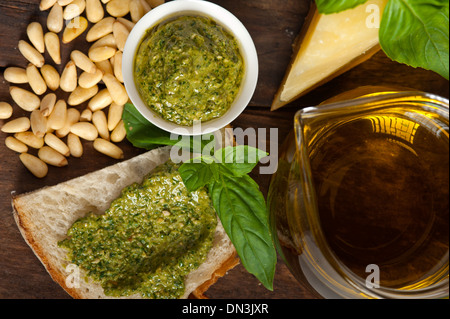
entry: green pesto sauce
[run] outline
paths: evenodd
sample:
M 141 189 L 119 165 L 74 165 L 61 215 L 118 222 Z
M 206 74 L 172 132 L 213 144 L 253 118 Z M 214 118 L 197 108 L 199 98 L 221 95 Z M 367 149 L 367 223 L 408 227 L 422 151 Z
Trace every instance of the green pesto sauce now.
M 237 43 L 233 36 L 212 20 L 204 17 L 183 16 L 157 26 L 149 30 L 140 45 L 135 60 L 135 82 L 142 98 L 150 109 L 161 115 L 162 118 L 180 125 L 192 126 L 194 121 L 200 121 L 205 122 L 224 115 L 236 98 L 243 78 L 244 66 L 243 60 Z
M 217 222 L 216 214 L 208 194 L 205 189 L 190 193 L 184 185 L 175 165 L 169 162 L 154 170 L 152 174 L 145 178 L 142 184 L 134 184 L 124 189 L 120 198 L 114 201 L 104 215 L 98 216 L 91 214 L 75 222 L 68 232 L 65 240 L 58 242 L 60 246 L 68 250 L 68 260 L 86 271 L 88 276 L 102 285 L 107 296 L 119 297 L 140 294 L 145 298 L 166 299 L 180 298 L 185 292 L 185 276 L 197 268 L 204 262 L 211 247 Z

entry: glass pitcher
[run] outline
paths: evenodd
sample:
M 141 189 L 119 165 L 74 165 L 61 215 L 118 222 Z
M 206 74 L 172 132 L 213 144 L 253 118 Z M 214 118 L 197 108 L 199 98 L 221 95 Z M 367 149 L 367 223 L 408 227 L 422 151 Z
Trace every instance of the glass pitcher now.
M 358 89 L 337 97 L 320 106 L 303 109 L 296 114 L 294 130 L 281 147 L 278 170 L 272 178 L 268 199 L 271 221 L 278 251 L 297 280 L 320 298 L 448 298 L 449 220 L 449 100 L 421 92 L 389 90 L 371 87 Z

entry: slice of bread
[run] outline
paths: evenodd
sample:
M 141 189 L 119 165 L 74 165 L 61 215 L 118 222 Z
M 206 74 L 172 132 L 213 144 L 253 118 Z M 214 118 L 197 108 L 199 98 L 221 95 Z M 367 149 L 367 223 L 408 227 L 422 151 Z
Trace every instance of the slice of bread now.
M 68 265 L 66 249 L 58 247 L 57 243 L 65 238 L 68 230 L 75 221 L 84 216 L 89 212 L 100 214 L 106 211 L 113 200 L 120 196 L 122 189 L 134 183 L 139 182 L 156 167 L 168 161 L 170 156 L 170 147 L 164 147 L 146 153 L 131 159 L 63 183 L 20 195 L 13 195 L 12 202 L 14 217 L 23 237 L 43 264 L 53 279 L 75 299 L 88 299 L 109 298 L 105 295 L 101 285 L 86 278 L 81 269 L 80 278 L 78 287 L 73 287 L 70 281 L 65 282 L 73 276 L 73 270 Z M 224 275 L 227 270 L 239 264 L 235 249 L 219 221 L 215 234 L 214 242 L 205 262 L 197 269 L 189 274 L 186 278 L 184 299 L 192 295 L 198 298 L 205 298 L 203 294 L 219 277 Z M 142 298 L 139 294 L 129 298 Z

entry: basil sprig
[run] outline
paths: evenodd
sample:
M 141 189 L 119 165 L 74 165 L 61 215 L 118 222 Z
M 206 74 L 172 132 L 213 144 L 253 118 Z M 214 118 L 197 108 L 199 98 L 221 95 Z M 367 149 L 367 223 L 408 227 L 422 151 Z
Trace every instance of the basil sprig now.
M 448 80 L 449 78 L 449 0 L 389 0 L 384 10 L 379 33 L 380 43 L 381 47 L 388 57 L 395 61 L 406 64 L 413 67 L 419 67 L 436 72 Z M 316 0 L 317 7 L 320 13 L 328 14 L 335 13 L 350 9 L 367 2 L 367 0 Z
M 249 273 L 253 274 L 268 290 L 273 290 L 273 282 L 277 258 L 269 225 L 268 214 L 266 203 L 257 183 L 248 176 L 260 160 L 268 154 L 254 148 L 246 146 L 238 146 L 236 147 L 227 147 L 218 151 L 212 156 L 200 157 L 183 164 L 179 169 L 180 174 L 188 190 L 192 191 L 207 186 L 214 206 L 225 230 L 233 243 L 243 265 Z
M 225 230 L 233 243 L 244 267 L 252 274 L 256 276 L 267 289 L 273 290 L 273 282 L 277 259 L 269 224 L 267 207 L 264 197 L 257 184 L 248 175 L 267 153 L 248 146 L 225 147 L 208 156 L 204 155 L 183 164 L 179 169 L 184 183 L 189 191 L 194 191 L 207 186 L 214 206 Z M 171 134 L 156 127 L 145 119 L 131 103 L 124 106 L 123 119 L 127 133 L 127 138 L 135 147 L 150 150 L 163 146 L 176 146 L 193 151 L 201 150 L 212 141 L 213 135 L 208 138 L 203 137 L 200 145 L 195 144 L 198 139 L 174 138 Z

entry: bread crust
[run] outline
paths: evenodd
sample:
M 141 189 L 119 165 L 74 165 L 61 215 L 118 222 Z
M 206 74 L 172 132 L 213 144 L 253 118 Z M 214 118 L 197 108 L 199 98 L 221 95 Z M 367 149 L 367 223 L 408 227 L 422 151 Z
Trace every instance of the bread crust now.
M 16 196 L 12 195 L 12 199 L 13 215 L 20 232 L 22 235 L 25 241 L 42 264 L 53 280 L 61 286 L 72 298 L 77 299 L 82 299 L 82 297 L 77 291 L 77 289 L 68 288 L 65 282 L 65 276 L 59 271 L 57 271 L 57 267 L 53 266 L 49 260 L 46 256 L 43 249 L 37 240 L 36 241 L 33 235 L 32 228 L 33 222 L 24 214 L 19 214 L 22 210 L 20 204 L 15 201 Z
M 211 278 L 201 285 L 195 290 L 191 294 L 197 299 L 209 299 L 205 294 L 205 292 L 221 278 L 225 276 L 227 272 L 237 266 L 240 262 L 237 253 L 234 253 L 212 274 Z

